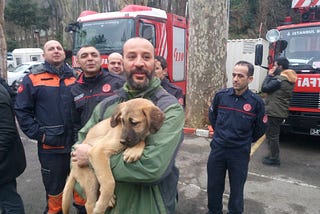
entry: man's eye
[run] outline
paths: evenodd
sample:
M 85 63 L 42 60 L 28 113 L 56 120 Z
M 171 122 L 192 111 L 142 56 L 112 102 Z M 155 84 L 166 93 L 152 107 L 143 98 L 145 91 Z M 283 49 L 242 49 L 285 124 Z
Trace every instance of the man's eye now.
M 129 55 L 128 54 L 127 59 L 131 60 L 135 58 L 135 56 L 133 55 Z
M 151 57 L 147 55 L 143 57 L 145 60 L 149 60 Z

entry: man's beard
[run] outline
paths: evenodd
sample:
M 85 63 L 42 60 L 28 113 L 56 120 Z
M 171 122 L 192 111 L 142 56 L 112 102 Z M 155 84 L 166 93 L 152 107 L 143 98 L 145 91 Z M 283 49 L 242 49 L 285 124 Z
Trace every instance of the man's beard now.
M 130 87 L 135 90 L 142 90 L 148 87 L 152 78 L 153 78 L 154 74 L 155 71 L 153 70 L 150 74 L 147 70 L 141 69 L 136 69 L 134 70 L 129 71 L 131 72 L 126 72 L 127 81 Z M 140 83 L 137 83 L 134 81 L 132 76 L 137 73 L 141 74 L 145 74 L 147 78 L 146 78 L 144 82 Z

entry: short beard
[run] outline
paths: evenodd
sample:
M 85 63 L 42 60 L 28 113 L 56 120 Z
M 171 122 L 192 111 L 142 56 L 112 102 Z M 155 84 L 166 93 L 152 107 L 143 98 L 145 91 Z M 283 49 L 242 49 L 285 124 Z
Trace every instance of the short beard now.
M 147 70 L 141 69 L 137 69 L 133 70 L 129 71 L 131 72 L 126 72 L 127 82 L 131 89 L 138 90 L 142 90 L 148 88 L 148 87 L 150 84 L 151 80 L 153 77 L 155 72 L 153 69 L 151 73 L 150 74 Z M 142 83 L 137 83 L 133 80 L 132 75 L 136 73 L 141 73 L 146 74 L 146 80 Z

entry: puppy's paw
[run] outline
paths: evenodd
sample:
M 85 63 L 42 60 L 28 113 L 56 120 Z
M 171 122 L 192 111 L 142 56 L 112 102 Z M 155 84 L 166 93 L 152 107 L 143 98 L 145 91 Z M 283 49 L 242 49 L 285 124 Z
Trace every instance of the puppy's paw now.
M 108 208 L 113 208 L 115 205 L 116 201 L 116 197 L 114 194 L 113 196 L 108 203 Z
M 143 152 L 143 148 L 137 147 L 132 147 L 130 148 L 126 148 L 126 149 L 123 154 L 124 161 L 128 163 L 130 163 L 136 161 L 141 157 Z

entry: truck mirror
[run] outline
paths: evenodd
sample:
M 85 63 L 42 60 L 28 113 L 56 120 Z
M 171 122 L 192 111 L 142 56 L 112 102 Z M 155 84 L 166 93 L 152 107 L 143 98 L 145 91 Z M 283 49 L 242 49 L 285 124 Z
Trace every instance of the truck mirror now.
M 288 42 L 284 40 L 278 40 L 276 43 L 276 48 L 278 53 L 280 53 L 284 51 L 286 49 Z
M 78 28 L 79 29 L 80 28 L 79 25 L 79 23 L 77 22 L 73 23 L 67 24 L 69 25 L 65 27 L 65 32 L 76 32 Z
M 255 65 L 257 65 L 261 66 L 263 57 L 263 45 L 261 44 L 257 44 L 255 47 Z

